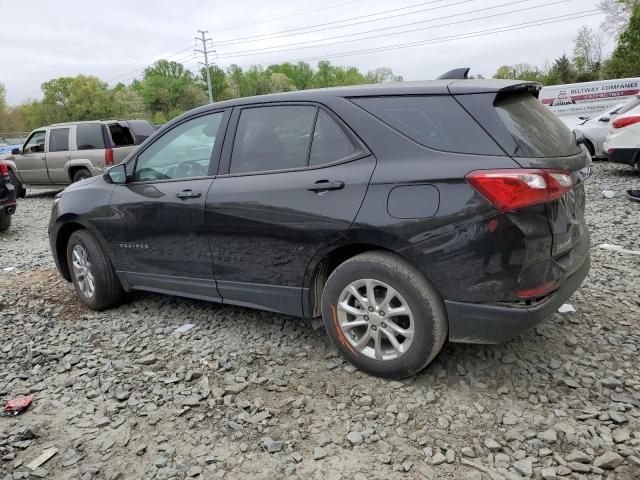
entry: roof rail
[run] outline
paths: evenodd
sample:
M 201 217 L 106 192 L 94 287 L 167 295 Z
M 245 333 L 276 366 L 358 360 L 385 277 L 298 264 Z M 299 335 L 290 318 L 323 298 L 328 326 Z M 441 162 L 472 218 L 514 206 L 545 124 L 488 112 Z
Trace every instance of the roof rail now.
M 438 80 L 454 80 L 469 79 L 468 74 L 470 70 L 469 66 L 464 68 L 459 68 L 451 70 L 443 74 L 436 79 Z

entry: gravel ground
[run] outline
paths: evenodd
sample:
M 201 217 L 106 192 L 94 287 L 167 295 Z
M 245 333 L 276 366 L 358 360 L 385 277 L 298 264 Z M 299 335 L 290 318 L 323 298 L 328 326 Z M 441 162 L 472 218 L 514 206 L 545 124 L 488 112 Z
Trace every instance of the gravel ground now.
M 0 418 L 0 478 L 111 479 L 227 478 L 374 479 L 496 479 L 503 478 L 640 479 L 640 255 L 607 251 L 597 247 L 604 242 L 639 250 L 640 206 L 625 199 L 626 188 L 640 188 L 640 175 L 622 166 L 597 162 L 588 185 L 588 219 L 593 239 L 593 268 L 585 284 L 570 300 L 578 313 L 556 315 L 532 332 L 501 346 L 447 345 L 434 362 L 419 375 L 401 382 L 371 378 L 343 362 L 322 331 L 313 331 L 309 322 L 281 315 L 145 293 L 134 293 L 123 307 L 96 314 L 80 306 L 71 287 L 59 278 L 47 247 L 46 228 L 53 193 L 32 192 L 20 203 L 13 227 L 0 236 L 0 399 L 31 393 L 35 404 L 18 418 Z M 58 453 L 32 472 L 27 465 L 51 447 Z M 196 326 L 184 335 L 173 331 L 186 322 Z M 604 198 L 604 189 L 616 192 L 614 198 Z

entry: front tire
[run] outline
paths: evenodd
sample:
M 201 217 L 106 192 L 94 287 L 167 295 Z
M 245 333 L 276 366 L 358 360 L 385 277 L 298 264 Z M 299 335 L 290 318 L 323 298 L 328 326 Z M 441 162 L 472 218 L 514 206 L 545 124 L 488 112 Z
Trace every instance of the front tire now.
M 433 360 L 442 348 L 447 336 L 447 320 L 443 301 L 436 290 L 415 267 L 396 255 L 385 252 L 369 252 L 352 257 L 337 267 L 326 282 L 322 297 L 322 314 L 325 328 L 331 340 L 345 358 L 361 370 L 373 375 L 388 378 L 403 378 L 417 373 Z
M 16 192 L 16 196 L 19 198 L 24 198 L 26 195 L 26 190 L 22 184 L 18 179 L 15 174 L 11 171 L 9 173 L 11 183 L 12 183 L 14 187 Z
M 10 226 L 12 221 L 12 216 L 7 213 L 3 211 L 0 211 L 0 232 L 3 232 L 9 229 Z
M 88 307 L 97 311 L 116 306 L 121 302 L 123 293 L 122 287 L 109 260 L 104 253 L 94 236 L 86 230 L 78 230 L 72 234 L 67 245 L 67 260 L 74 287 L 81 301 Z

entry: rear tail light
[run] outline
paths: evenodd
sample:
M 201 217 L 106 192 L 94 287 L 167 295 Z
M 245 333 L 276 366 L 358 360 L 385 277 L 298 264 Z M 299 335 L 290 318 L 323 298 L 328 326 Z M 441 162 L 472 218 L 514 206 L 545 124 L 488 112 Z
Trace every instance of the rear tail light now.
M 466 181 L 490 201 L 500 211 L 512 211 L 516 209 L 548 202 L 559 198 L 574 187 L 574 183 L 570 172 L 558 170 L 536 169 L 507 169 L 503 170 L 484 170 L 474 171 L 466 175 Z
M 522 289 L 517 292 L 517 296 L 524 299 L 529 298 L 535 298 L 543 296 L 554 290 L 559 286 L 559 282 L 557 280 L 553 280 L 542 285 L 538 287 L 530 289 Z
M 9 173 L 9 169 L 7 165 L 0 161 L 0 174 L 3 175 L 8 175 Z
M 627 116 L 629 117 L 625 117 L 617 118 L 612 124 L 612 125 L 614 129 L 618 129 L 626 127 L 640 122 L 640 116 Z
M 106 148 L 105 151 L 105 165 L 108 166 L 113 165 L 113 149 L 111 148 Z

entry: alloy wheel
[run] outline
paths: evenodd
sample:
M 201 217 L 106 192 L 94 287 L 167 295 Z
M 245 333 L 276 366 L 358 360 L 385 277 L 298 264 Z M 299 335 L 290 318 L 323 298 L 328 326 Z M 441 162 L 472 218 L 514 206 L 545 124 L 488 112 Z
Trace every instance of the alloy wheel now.
M 373 279 L 362 279 L 353 282 L 346 286 L 340 295 L 337 307 L 337 315 L 340 328 L 351 345 L 364 355 L 370 358 L 378 360 L 393 360 L 400 357 L 409 350 L 414 337 L 414 318 L 407 302 L 397 291 L 387 284 L 381 281 Z
M 86 298 L 92 298 L 95 293 L 95 284 L 94 277 L 91 271 L 91 264 L 86 250 L 83 245 L 77 244 L 72 248 L 72 267 L 74 272 L 74 276 L 79 289 Z

